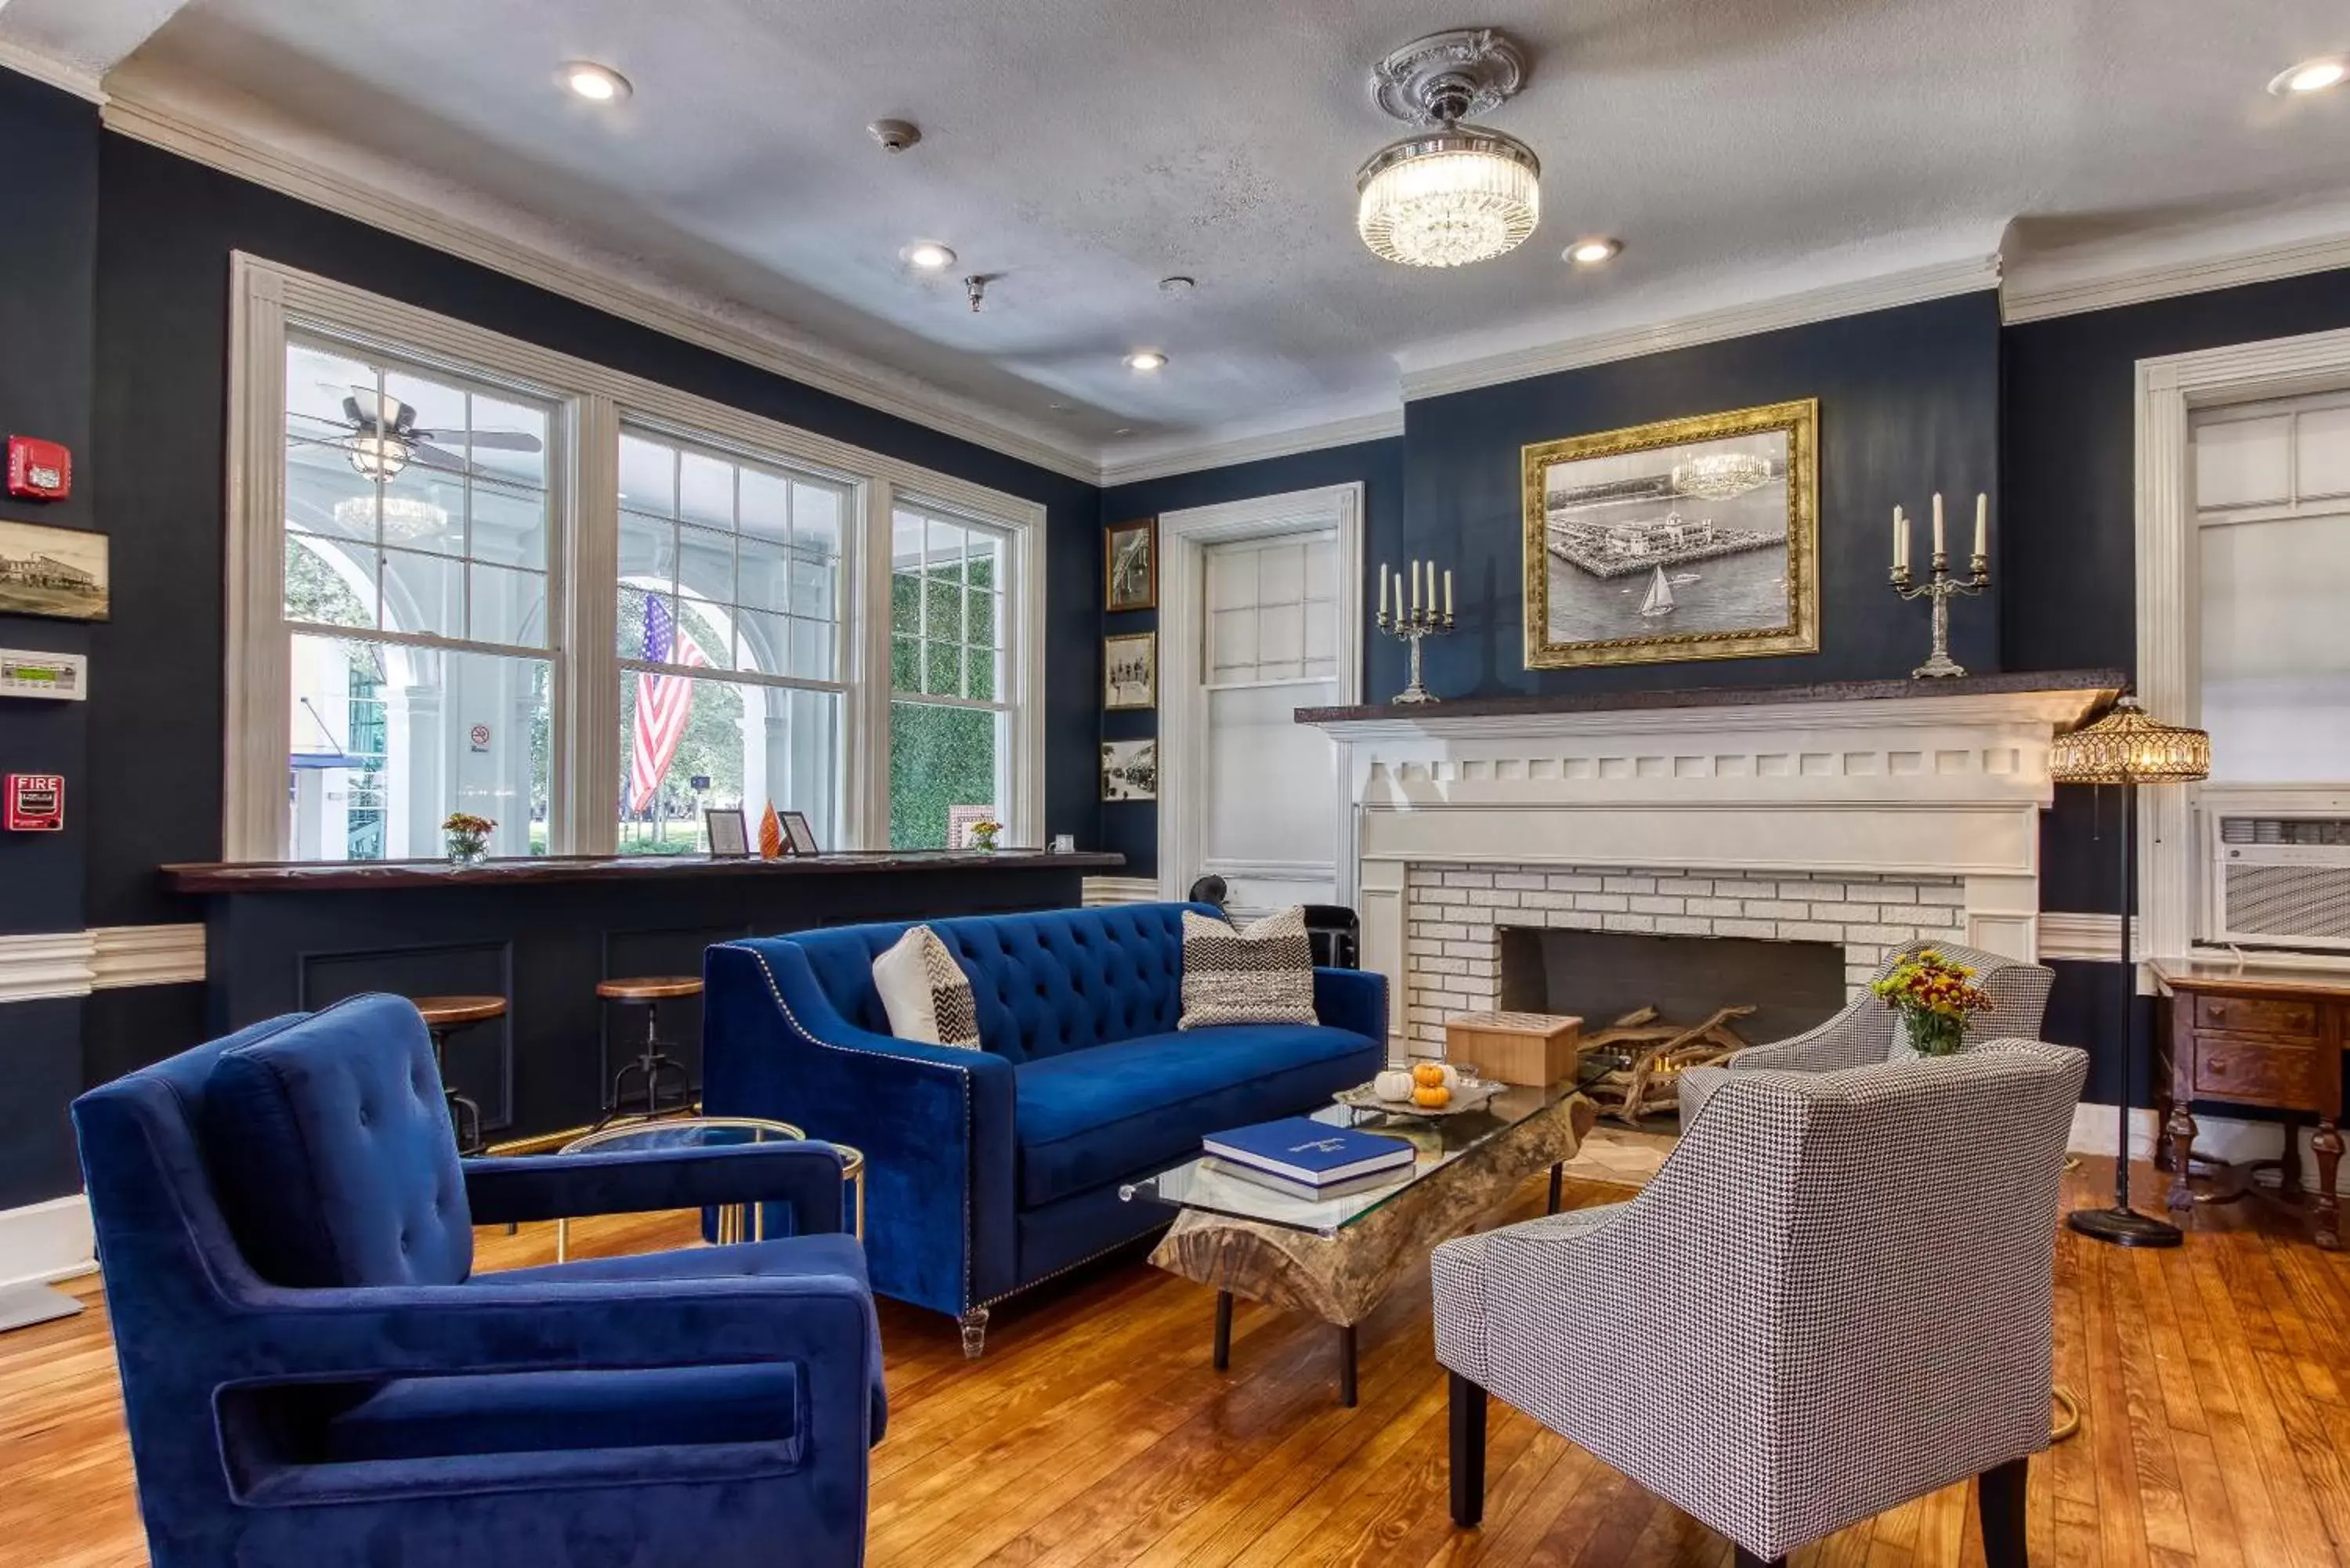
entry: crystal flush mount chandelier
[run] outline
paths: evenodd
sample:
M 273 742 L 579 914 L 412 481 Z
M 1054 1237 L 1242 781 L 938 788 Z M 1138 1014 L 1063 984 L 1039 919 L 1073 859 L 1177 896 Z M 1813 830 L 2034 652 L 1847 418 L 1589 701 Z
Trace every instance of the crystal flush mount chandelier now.
M 1492 29 L 1458 29 L 1424 37 L 1388 55 L 1372 71 L 1372 93 L 1381 109 L 1416 128 L 1367 160 L 1357 174 L 1357 232 L 1375 254 L 1402 265 L 1436 268 L 1461 265 L 1504 254 L 1530 236 L 1539 221 L 1539 161 L 1528 147 L 1509 135 L 1462 122 L 1470 115 L 1489 112 L 1517 92 L 1526 75 L 1524 57 L 1513 42 Z

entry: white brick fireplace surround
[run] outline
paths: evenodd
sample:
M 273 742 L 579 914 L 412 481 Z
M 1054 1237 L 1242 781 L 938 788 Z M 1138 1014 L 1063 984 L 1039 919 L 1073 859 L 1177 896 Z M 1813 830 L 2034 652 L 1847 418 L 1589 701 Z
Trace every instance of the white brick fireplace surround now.
M 1498 928 L 1513 925 L 1842 942 L 1851 983 L 1893 946 L 1920 935 L 1945 936 L 2027 960 L 2039 954 L 2039 816 L 2054 801 L 2046 758 L 2051 740 L 2112 697 L 2118 676 L 2091 672 L 1542 701 L 1523 700 L 1302 712 L 1334 736 L 1356 811 L 1356 882 L 1366 966 L 1387 974 L 1398 1000 L 1391 1047 L 1433 1044 L 1442 1014 L 1492 1005 L 1499 978 Z
M 1857 991 L 1889 950 L 1922 938 L 1962 940 L 1966 889 L 1960 878 L 1844 872 L 1756 874 L 1749 871 L 1586 867 L 1570 871 L 1527 865 L 1424 862 L 1406 866 L 1407 1038 L 1414 1050 L 1441 1049 L 1446 1017 L 1500 1004 L 1501 931 L 1509 927 L 1830 942 L 1843 947 L 1847 990 Z

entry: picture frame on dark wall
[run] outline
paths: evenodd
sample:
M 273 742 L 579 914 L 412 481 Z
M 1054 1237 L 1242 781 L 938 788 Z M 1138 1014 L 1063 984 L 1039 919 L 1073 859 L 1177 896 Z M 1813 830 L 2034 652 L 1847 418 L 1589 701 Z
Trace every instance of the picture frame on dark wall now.
M 747 857 L 752 852 L 745 816 L 742 808 L 707 808 L 704 813 L 710 855 L 714 858 Z
M 1820 646 L 1818 595 L 1818 404 L 1807 399 L 1535 443 L 1523 448 L 1524 664 L 1531 669 L 1659 663 L 1817 652 Z
M 109 541 L 105 534 L 0 519 L 0 614 L 102 622 L 110 616 Z
M 1104 711 L 1149 710 L 1156 707 L 1156 636 L 1151 632 L 1106 636 L 1103 640 L 1105 682 Z
M 1105 609 L 1109 613 L 1155 609 L 1157 581 L 1156 520 L 1155 516 L 1115 524 L 1107 530 L 1105 544 Z
M 1101 793 L 1104 802 L 1129 802 L 1156 801 L 1158 797 L 1157 739 L 1153 738 L 1101 742 Z

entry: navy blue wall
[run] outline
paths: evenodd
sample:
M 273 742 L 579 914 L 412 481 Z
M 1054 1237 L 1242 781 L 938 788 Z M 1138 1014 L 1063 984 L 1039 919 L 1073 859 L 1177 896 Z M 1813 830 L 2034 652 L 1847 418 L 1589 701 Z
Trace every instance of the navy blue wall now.
M 88 529 L 98 523 L 89 470 L 95 304 L 93 284 L 100 130 L 95 106 L 24 78 L 0 71 L 0 148 L 7 151 L 10 220 L 0 240 L 0 431 L 57 441 L 72 450 L 77 470 L 72 497 L 47 504 L 0 497 L 0 519 Z M 91 819 L 86 758 L 90 717 L 87 704 L 0 698 L 0 772 L 54 772 L 68 778 L 67 832 L 56 835 L 0 835 L 0 934 L 83 929 L 84 868 Z M 0 1093 L 0 1209 L 57 1195 L 78 1186 L 63 1108 L 81 1082 L 81 1002 L 53 1000 L 0 1004 L 0 1051 L 7 1058 L 8 1087 Z M 0 647 L 88 653 L 93 639 L 89 626 L 63 620 L 0 616 Z
M 1962 515 L 1977 491 L 1999 493 L 1999 319 L 1995 295 L 1991 291 L 1528 379 L 1407 404 L 1404 511 L 1371 525 L 1368 552 L 1375 561 L 1425 557 L 1457 572 L 1459 633 L 1428 643 L 1429 686 L 1442 696 L 1646 690 L 1907 676 L 1926 653 L 1926 607 L 1897 601 L 1887 585 L 1893 504 L 1921 515 L 1939 489 Z M 1528 443 L 1803 398 L 1819 400 L 1821 649 L 1817 654 L 1599 669 L 1527 670 L 1523 654 L 1521 449 Z M 1996 606 L 1981 600 L 1954 609 L 1953 657 L 1982 674 L 2001 669 Z M 1373 638 L 1367 670 L 1368 690 L 1388 692 L 1404 683 L 1407 654 L 1393 639 Z
M 1120 522 L 1199 506 L 1357 482 L 1363 483 L 1367 529 L 1400 525 L 1403 513 L 1403 439 L 1390 438 L 1110 487 L 1102 493 L 1101 517 L 1105 529 Z M 1158 822 L 1156 804 L 1126 802 L 1100 805 L 1100 846 L 1128 856 L 1125 876 L 1155 877 L 1158 873 Z M 1101 736 L 1106 740 L 1151 737 L 1157 733 L 1157 711 L 1101 711 Z M 1103 635 L 1158 629 L 1156 611 L 1100 615 Z M 1097 548 L 1095 594 L 1100 595 L 1102 564 Z M 1097 702 L 1100 680 L 1097 658 Z

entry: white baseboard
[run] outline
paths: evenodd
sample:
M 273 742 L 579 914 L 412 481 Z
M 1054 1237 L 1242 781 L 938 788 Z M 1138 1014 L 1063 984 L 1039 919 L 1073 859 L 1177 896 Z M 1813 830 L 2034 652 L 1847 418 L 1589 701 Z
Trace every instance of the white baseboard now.
M 45 1284 L 88 1273 L 96 1269 L 92 1220 L 85 1195 L 74 1194 L 0 1212 L 0 1288 L 21 1284 Z
M 1158 902 L 1159 898 L 1159 884 L 1155 878 L 1126 877 L 1089 877 L 1083 879 L 1082 902 L 1087 907 Z
M 2196 1154 L 2231 1162 L 2277 1158 L 2282 1143 L 2280 1125 L 2211 1115 L 2197 1116 Z M 2082 1103 L 2075 1107 L 2067 1149 L 2074 1154 L 2112 1156 L 2116 1138 L 2116 1107 L 2110 1104 Z M 2154 1112 L 2140 1108 L 2130 1113 L 2130 1136 L 2133 1159 L 2151 1160 L 2158 1130 Z M 2310 1129 L 2299 1129 L 2303 1188 L 2314 1191 L 2316 1186 L 2315 1161 L 2309 1146 Z M 2336 1181 L 2336 1192 L 2350 1193 L 2350 1161 L 2345 1161 Z

